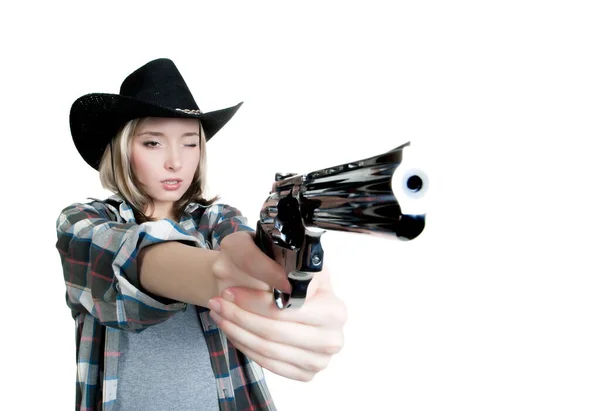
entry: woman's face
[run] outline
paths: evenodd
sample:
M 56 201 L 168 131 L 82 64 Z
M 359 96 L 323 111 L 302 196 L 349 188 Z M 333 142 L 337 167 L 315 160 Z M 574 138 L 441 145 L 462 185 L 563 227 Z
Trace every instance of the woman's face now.
M 156 205 L 162 208 L 180 199 L 191 184 L 198 166 L 200 158 L 200 122 L 194 119 L 158 118 L 147 118 L 139 123 L 132 141 L 131 152 L 131 160 L 134 173 L 145 191 L 154 201 Z

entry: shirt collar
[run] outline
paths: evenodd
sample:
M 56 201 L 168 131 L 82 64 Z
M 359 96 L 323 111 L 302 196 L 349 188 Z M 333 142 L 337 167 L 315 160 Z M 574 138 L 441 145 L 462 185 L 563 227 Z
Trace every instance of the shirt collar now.
M 118 204 L 118 210 L 121 217 L 127 222 L 136 222 L 134 214 L 132 207 L 129 204 L 123 197 L 118 194 L 114 194 L 108 198 L 108 200 Z M 184 210 L 184 215 L 191 214 L 199 208 L 202 207 L 207 207 L 195 202 L 190 202 Z M 183 215 L 181 220 L 184 219 Z

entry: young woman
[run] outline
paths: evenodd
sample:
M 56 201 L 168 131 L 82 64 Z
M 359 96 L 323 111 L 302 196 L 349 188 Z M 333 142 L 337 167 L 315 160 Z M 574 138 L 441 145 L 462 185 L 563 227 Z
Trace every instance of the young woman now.
M 332 355 L 342 349 L 346 307 L 334 294 L 326 270 L 312 281 L 306 302 L 300 310 L 278 310 L 273 301 L 272 289 L 290 290 L 284 270 L 254 245 L 253 230 L 237 209 L 204 197 L 206 144 L 231 118 L 242 104 L 207 113 L 200 111 L 181 74 L 170 59 L 156 59 L 137 69 L 123 81 L 119 94 L 88 94 L 74 101 L 70 114 L 71 133 L 76 147 L 83 159 L 98 172 L 103 186 L 115 193 L 107 199 L 72 204 L 63 210 L 57 220 L 57 242 L 66 284 L 66 300 L 75 321 L 77 361 L 76 408 L 82 410 L 241 410 L 276 409 L 264 381 L 263 368 L 292 379 L 308 381 L 327 366 Z

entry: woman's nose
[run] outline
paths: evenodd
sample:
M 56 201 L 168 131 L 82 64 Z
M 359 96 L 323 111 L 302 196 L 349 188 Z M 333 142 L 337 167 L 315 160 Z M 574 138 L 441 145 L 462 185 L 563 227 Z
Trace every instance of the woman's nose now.
M 169 153 L 165 162 L 165 168 L 168 169 L 176 171 L 180 169 L 181 167 L 181 156 L 177 149 L 171 149 L 173 150 L 169 150 Z

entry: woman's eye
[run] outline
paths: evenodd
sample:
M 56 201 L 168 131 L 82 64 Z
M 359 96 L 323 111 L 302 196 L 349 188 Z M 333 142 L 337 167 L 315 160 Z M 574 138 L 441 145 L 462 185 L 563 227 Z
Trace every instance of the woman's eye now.
M 157 147 L 159 143 L 155 141 L 147 141 L 143 143 L 144 146 L 153 148 Z
M 187 144 L 184 146 L 189 147 L 196 147 L 199 145 L 195 143 L 191 144 Z

